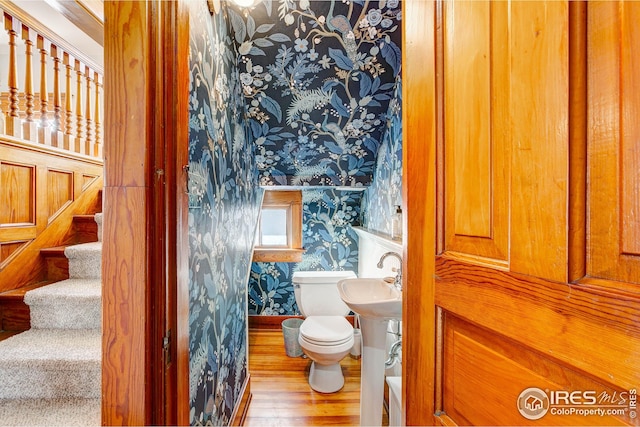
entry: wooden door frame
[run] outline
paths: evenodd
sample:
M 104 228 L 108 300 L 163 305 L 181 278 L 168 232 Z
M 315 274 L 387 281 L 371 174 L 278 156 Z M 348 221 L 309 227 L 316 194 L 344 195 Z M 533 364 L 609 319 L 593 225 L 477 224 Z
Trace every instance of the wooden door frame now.
M 105 1 L 105 118 L 105 170 L 103 264 L 102 268 L 103 290 L 102 425 L 188 425 L 189 405 L 188 372 L 188 241 L 186 188 L 188 147 L 188 15 L 184 1 L 142 1 Z M 171 333 L 168 349 L 163 347 L 163 340 L 170 329 Z
M 403 369 L 402 398 L 406 425 L 435 425 L 436 378 L 435 371 L 436 340 L 434 287 L 436 228 L 436 61 L 436 30 L 435 25 L 436 5 L 434 1 L 406 1 L 402 3 L 403 9 L 403 44 L 402 48 L 403 76 L 403 183 L 406 218 L 404 257 L 405 278 L 403 294 Z
M 175 374 L 168 381 L 176 386 L 175 407 L 168 409 L 169 418 L 179 425 L 188 425 L 188 234 L 185 190 L 186 182 L 186 153 L 180 150 L 171 152 L 175 159 L 153 150 L 160 135 L 167 144 L 188 139 L 187 101 L 188 68 L 186 50 L 188 46 L 188 14 L 182 1 L 161 6 L 162 1 L 138 2 L 105 2 L 105 78 L 105 142 L 105 232 L 103 262 L 103 384 L 102 425 L 153 424 L 153 408 L 165 402 L 158 400 L 149 380 L 158 365 L 152 354 L 158 354 L 159 326 L 149 327 L 144 319 L 151 319 L 164 299 L 166 286 L 174 278 L 177 307 L 174 312 L 176 333 L 171 354 L 177 365 Z M 435 2 L 403 2 L 403 59 L 404 187 L 407 243 L 404 250 L 405 268 L 403 379 L 403 401 L 407 425 L 434 425 L 436 315 L 434 302 L 436 173 Z M 166 100 L 171 100 L 172 109 L 163 110 L 153 103 L 155 86 L 164 81 Z M 164 166 L 165 192 L 151 191 L 157 175 L 154 167 L 159 159 Z M 163 245 L 158 253 L 168 256 L 165 265 L 152 261 L 157 242 Z M 171 65 L 157 60 L 159 51 L 174 59 Z M 164 130 L 157 118 L 176 118 Z M 169 268 L 158 275 L 158 268 L 164 269 L 175 255 L 176 270 Z M 156 221 L 152 212 L 164 212 L 164 221 Z M 153 35 L 162 37 L 160 51 L 152 39 Z M 153 11 L 159 12 L 164 19 L 154 19 Z M 120 30 L 126 25 L 129 30 L 126 34 Z M 176 210 L 171 212 L 172 200 Z

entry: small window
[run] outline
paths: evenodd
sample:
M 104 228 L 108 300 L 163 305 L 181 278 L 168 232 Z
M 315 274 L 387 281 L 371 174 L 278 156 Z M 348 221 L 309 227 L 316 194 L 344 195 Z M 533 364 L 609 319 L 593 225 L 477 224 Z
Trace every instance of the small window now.
M 266 190 L 264 196 L 260 219 L 257 231 L 253 261 L 262 262 L 299 262 L 304 252 L 302 245 L 302 196 L 301 191 L 277 190 Z
M 261 218 L 259 226 L 259 231 L 257 235 L 258 239 L 257 245 L 265 247 L 289 247 L 289 234 L 287 231 L 289 209 L 277 208 L 263 208 L 261 214 Z

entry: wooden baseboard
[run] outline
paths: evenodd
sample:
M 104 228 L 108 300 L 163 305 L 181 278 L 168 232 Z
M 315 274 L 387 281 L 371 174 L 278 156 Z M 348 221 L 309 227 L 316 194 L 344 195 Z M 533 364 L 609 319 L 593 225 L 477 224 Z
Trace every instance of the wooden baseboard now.
M 249 320 L 248 324 L 250 329 L 277 330 L 281 330 L 281 325 L 283 321 L 289 318 L 302 318 L 302 316 L 276 315 L 249 315 Z
M 244 423 L 252 396 L 250 390 L 250 374 L 247 374 L 247 377 L 242 389 L 241 398 L 238 404 L 234 410 L 231 417 L 230 426 L 242 426 Z
M 273 330 L 281 330 L 281 325 L 283 321 L 289 318 L 303 318 L 302 316 L 280 315 L 249 315 L 249 320 L 248 324 L 250 329 Z M 346 318 L 353 326 L 354 323 L 354 316 L 349 314 Z

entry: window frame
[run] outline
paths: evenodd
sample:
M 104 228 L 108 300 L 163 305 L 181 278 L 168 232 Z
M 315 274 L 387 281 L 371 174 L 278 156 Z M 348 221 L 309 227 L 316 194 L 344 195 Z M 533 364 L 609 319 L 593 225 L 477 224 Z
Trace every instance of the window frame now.
M 265 189 L 261 211 L 265 209 L 285 209 L 287 212 L 287 246 L 272 246 L 256 244 L 253 253 L 253 262 L 298 262 L 302 260 L 302 255 L 305 251 L 302 245 L 302 194 L 301 190 L 287 190 Z M 261 233 L 259 220 L 256 232 Z M 260 236 L 256 239 L 260 242 Z

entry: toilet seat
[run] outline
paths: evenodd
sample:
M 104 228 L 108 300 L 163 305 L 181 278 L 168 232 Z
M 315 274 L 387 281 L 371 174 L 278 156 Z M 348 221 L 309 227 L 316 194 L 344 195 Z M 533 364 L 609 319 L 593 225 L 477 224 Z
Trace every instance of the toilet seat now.
M 342 316 L 310 316 L 305 319 L 300 328 L 300 336 L 308 343 L 319 346 L 339 346 L 353 340 L 353 328 L 349 322 Z
M 302 337 L 305 342 L 318 346 L 325 346 L 329 347 L 338 346 L 348 342 L 353 337 L 348 337 L 342 340 L 338 341 L 325 342 L 321 341 L 313 340 L 306 337 Z

